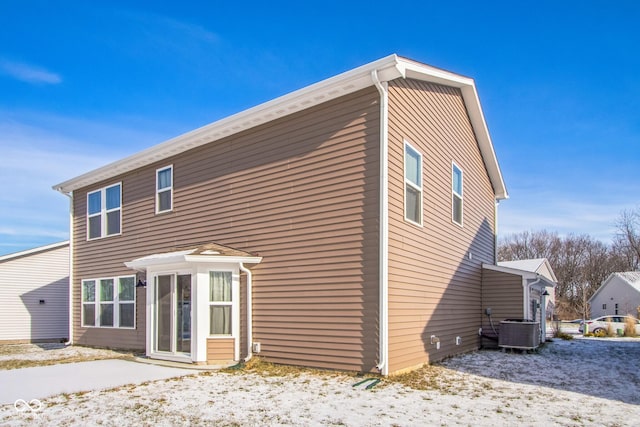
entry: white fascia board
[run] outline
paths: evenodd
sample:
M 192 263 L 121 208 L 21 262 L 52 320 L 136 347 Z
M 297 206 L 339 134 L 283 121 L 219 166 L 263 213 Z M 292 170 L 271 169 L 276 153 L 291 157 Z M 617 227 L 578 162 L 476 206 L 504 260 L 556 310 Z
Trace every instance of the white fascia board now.
M 373 85 L 370 75 L 372 70 L 377 69 L 382 78 L 389 80 L 402 76 L 397 66 L 398 58 L 395 54 L 386 57 L 264 103 L 171 139 L 133 155 L 53 186 L 56 191 L 69 192 L 165 159 L 169 157 L 271 121 Z
M 191 255 L 184 256 L 185 262 L 196 263 L 243 263 L 256 264 L 262 262 L 262 257 L 253 257 L 231 256 L 192 255 Z
M 522 277 L 526 279 L 537 279 L 538 275 L 535 273 L 513 268 L 494 265 L 492 264 L 487 264 L 483 263 L 482 268 L 494 271 L 510 274 L 517 275 Z
M 501 266 L 490 264 L 483 263 L 481 268 L 499 272 L 521 276 L 524 280 L 538 280 L 543 283 L 542 287 L 550 287 L 554 288 L 558 285 L 556 283 L 551 281 L 545 277 L 537 273 L 518 269 L 514 268 Z
M 48 245 L 30 249 L 23 251 L 2 256 L 0 256 L 0 262 L 8 260 L 38 253 L 56 249 L 61 247 L 68 246 L 70 242 L 68 240 L 66 241 L 60 242 Z
M 488 173 L 494 189 L 496 200 L 503 200 L 509 197 L 498 162 L 486 122 L 483 113 L 475 85 L 473 83 L 469 86 L 465 86 L 460 89 L 462 93 L 469 116 L 470 121 L 476 137 Z
M 264 103 L 171 139 L 133 155 L 53 186 L 55 190 L 66 193 L 113 178 L 117 176 L 168 158 L 186 151 L 221 139 L 254 127 L 374 85 L 370 74 L 375 70 L 381 82 L 402 78 L 410 78 L 460 88 L 464 99 L 497 200 L 506 199 L 508 196 L 478 98 L 473 79 L 403 58 L 394 54 L 359 67 Z
M 191 255 L 183 253 L 175 253 L 168 256 L 158 255 L 160 256 L 150 256 L 123 263 L 127 267 L 139 271 L 145 271 L 147 268 L 155 266 L 180 264 L 193 263 L 243 263 L 256 264 L 262 262 L 262 257 L 250 257 L 203 255 Z
M 409 78 L 426 81 L 447 86 L 460 88 L 469 116 L 476 137 L 491 181 L 494 188 L 496 200 L 508 199 L 508 194 L 496 156 L 477 92 L 475 84 L 473 79 L 433 67 L 408 60 L 403 60 L 400 65 L 405 78 Z

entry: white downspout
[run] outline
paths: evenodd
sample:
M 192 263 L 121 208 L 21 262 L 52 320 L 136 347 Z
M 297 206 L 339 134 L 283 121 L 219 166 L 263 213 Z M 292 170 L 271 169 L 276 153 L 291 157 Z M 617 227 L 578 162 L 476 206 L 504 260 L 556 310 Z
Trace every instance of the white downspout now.
M 252 271 L 246 268 L 241 261 L 239 264 L 239 268 L 242 272 L 246 273 L 247 279 L 246 287 L 247 321 L 247 357 L 245 357 L 244 361 L 247 362 L 251 359 L 253 354 L 252 349 L 253 342 L 252 341 Z
M 497 265 L 498 261 L 498 243 L 499 245 L 498 238 L 498 214 L 499 200 L 495 200 L 494 211 L 494 261 L 494 265 Z
M 372 79 L 380 94 L 380 189 L 379 258 L 379 359 L 376 367 L 382 375 L 388 375 L 389 371 L 388 362 L 388 250 L 389 245 L 388 236 L 389 219 L 388 204 L 389 191 L 388 186 L 388 86 L 386 82 L 380 82 L 377 70 L 373 70 L 371 74 Z
M 535 285 L 539 283 L 542 279 L 541 275 L 536 273 L 537 279 L 533 282 L 527 285 L 525 277 L 523 280 L 523 285 L 526 291 L 525 302 L 524 300 L 524 305 L 527 310 L 524 313 L 526 319 L 531 319 L 531 314 L 527 312 L 531 309 L 530 296 L 531 288 Z M 546 330 L 542 330 L 540 333 L 541 337 L 544 335 L 546 341 Z M 546 328 L 545 321 L 541 319 L 541 326 Z M 543 317 L 542 313 L 540 317 Z M 543 342 L 545 341 L 540 341 Z
M 73 220 L 73 192 L 66 193 L 60 188 L 54 188 L 58 191 L 69 198 L 69 257 L 68 261 L 69 275 L 69 288 L 68 292 L 69 302 L 68 310 L 69 320 L 68 330 L 69 334 L 68 341 L 63 344 L 68 345 L 73 345 L 73 272 L 73 256 L 74 240 L 73 231 L 74 227 Z

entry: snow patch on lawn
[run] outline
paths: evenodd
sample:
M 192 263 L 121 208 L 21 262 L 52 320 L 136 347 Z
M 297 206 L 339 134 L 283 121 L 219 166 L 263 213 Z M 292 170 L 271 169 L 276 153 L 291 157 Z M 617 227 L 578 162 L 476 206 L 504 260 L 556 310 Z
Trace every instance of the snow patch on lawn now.
M 28 360 L 33 361 L 56 360 L 61 360 L 73 358 L 97 358 L 106 359 L 123 357 L 123 353 L 110 350 L 76 346 L 66 346 L 61 343 L 42 343 L 40 344 L 20 344 L 4 345 L 0 347 L 0 361 L 15 360 Z
M 37 412 L 17 412 L 13 405 L 0 406 L 0 425 L 147 425 L 170 426 L 176 425 L 307 426 L 330 425 L 365 426 L 465 425 L 480 426 L 525 425 L 537 426 L 634 425 L 640 417 L 640 383 L 637 372 L 640 348 L 640 340 L 606 340 L 555 341 L 536 353 L 524 354 L 494 351 L 481 351 L 453 358 L 425 371 L 436 377 L 434 389 L 415 390 L 389 379 L 370 390 L 352 386 L 360 379 L 341 373 L 303 373 L 299 375 L 265 376 L 254 373 L 209 373 L 107 390 L 56 396 L 44 401 L 44 408 Z

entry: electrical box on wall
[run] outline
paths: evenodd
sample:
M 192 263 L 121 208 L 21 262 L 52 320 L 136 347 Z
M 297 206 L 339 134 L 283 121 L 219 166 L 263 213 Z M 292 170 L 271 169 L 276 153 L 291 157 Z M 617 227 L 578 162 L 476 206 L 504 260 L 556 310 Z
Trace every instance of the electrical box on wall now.
M 252 351 L 255 353 L 260 353 L 261 351 L 261 343 L 259 342 L 254 342 L 252 345 Z

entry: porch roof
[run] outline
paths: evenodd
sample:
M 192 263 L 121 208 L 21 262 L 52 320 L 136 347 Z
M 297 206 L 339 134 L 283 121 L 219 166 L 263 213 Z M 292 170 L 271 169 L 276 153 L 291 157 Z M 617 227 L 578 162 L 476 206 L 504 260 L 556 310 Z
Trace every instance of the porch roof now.
M 254 255 L 250 253 L 214 243 L 210 243 L 202 245 L 189 247 L 182 249 L 177 249 L 173 251 L 149 255 L 124 263 L 128 267 L 140 271 L 144 271 L 150 266 L 188 262 L 193 263 L 243 263 L 256 264 L 262 262 L 262 257 Z
M 499 272 L 521 276 L 525 279 L 530 280 L 539 280 L 539 287 L 543 288 L 546 287 L 555 288 L 557 285 L 557 283 L 540 274 L 536 272 L 528 271 L 516 268 L 508 267 L 500 265 L 496 265 L 483 263 L 481 268 L 485 269 Z

